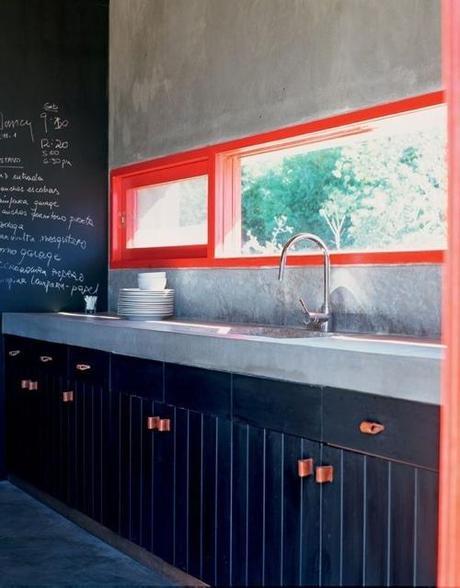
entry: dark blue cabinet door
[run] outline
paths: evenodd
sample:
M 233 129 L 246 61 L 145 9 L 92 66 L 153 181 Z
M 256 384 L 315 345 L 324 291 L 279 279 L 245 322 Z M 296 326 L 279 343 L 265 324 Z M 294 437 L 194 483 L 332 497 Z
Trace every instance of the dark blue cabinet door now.
M 404 585 L 429 586 L 435 584 L 437 520 L 437 474 L 431 471 L 324 445 L 322 453 L 322 462 L 334 467 L 334 481 L 322 485 L 322 517 L 321 584 L 327 586 L 353 586 L 357 585 L 374 586 L 399 586 Z
M 236 423 L 233 429 L 233 470 L 232 537 L 233 541 L 231 579 L 233 585 L 318 585 L 319 577 L 320 517 L 320 487 L 315 483 L 313 475 L 303 478 L 298 475 L 298 460 L 310 458 L 317 464 L 320 457 L 320 444 L 293 436 Z
M 67 503 L 102 524 L 111 527 L 113 518 L 111 505 L 114 497 L 111 462 L 115 458 L 112 446 L 111 415 L 111 400 L 108 387 L 101 383 L 77 380 L 69 380 L 64 389 L 73 393 L 73 400 L 67 403 L 61 393 L 61 402 L 64 419 L 63 424 L 67 431 L 62 433 L 66 435 L 67 485 Z
M 173 564 L 212 585 L 230 585 L 231 525 L 232 433 L 231 421 L 224 417 L 175 408 L 175 428 L 174 432 L 175 460 L 174 508 L 175 512 L 174 539 L 175 546 Z
M 174 408 L 148 398 L 131 394 L 119 393 L 114 401 L 116 405 L 114 416 L 114 452 L 116 464 L 114 482 L 118 508 L 115 530 L 128 539 L 154 553 L 166 561 L 173 563 L 174 552 Z M 148 417 L 157 417 L 170 424 L 167 430 L 148 429 Z

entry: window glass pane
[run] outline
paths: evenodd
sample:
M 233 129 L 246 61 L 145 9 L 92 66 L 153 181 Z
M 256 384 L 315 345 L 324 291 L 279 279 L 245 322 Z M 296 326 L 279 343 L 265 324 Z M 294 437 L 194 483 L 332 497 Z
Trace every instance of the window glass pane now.
M 208 182 L 207 175 L 193 178 L 156 185 L 142 187 L 132 191 L 133 204 L 132 235 L 127 247 L 136 248 L 193 245 L 207 244 L 207 192 Z
M 306 231 L 319 235 L 332 250 L 427 250 L 444 248 L 446 244 L 445 145 L 444 108 L 438 107 L 373 122 L 356 134 L 311 142 L 307 145 L 241 158 L 241 255 L 278 255 L 285 241 L 295 233 Z

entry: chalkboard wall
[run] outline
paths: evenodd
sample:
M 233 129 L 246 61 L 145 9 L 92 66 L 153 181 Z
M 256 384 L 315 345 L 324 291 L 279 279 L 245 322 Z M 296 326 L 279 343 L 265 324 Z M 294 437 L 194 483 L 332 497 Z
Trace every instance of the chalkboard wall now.
M 0 107 L 0 311 L 33 311 L 82 310 L 84 294 L 98 295 L 98 310 L 106 309 L 107 249 L 107 139 L 108 3 L 100 0 L 0 0 L 0 68 L 1 76 Z
M 82 311 L 84 295 L 98 295 L 98 310 L 105 310 L 107 302 L 107 152 L 108 117 L 107 94 L 108 62 L 108 0 L 0 0 L 0 311 Z M 0 396 L 0 477 L 4 472 L 3 455 L 4 411 Z

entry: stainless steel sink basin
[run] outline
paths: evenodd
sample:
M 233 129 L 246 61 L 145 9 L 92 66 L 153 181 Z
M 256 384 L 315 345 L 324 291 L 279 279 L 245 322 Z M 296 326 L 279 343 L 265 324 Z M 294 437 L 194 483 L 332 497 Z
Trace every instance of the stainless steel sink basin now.
M 318 340 L 318 345 L 322 339 L 336 339 L 337 344 L 345 343 L 351 341 L 390 343 L 396 343 L 420 346 L 440 346 L 442 342 L 438 340 L 400 335 L 369 333 L 326 332 L 314 330 L 309 330 L 305 327 L 279 326 L 221 323 L 217 322 L 209 323 L 190 320 L 180 320 L 172 318 L 160 321 L 142 321 L 141 323 L 156 330 L 189 334 L 214 334 L 219 336 L 238 337 L 257 337 L 277 339 L 301 339 Z M 93 315 L 83 315 L 79 313 L 68 313 L 62 312 L 61 315 L 72 317 L 84 317 L 90 320 L 123 320 L 118 316 L 104 313 Z
M 326 337 L 331 336 L 335 333 L 309 330 L 305 328 L 290 327 L 264 326 L 238 325 L 236 326 L 231 326 L 230 329 L 229 334 L 241 335 L 287 339 L 296 338 L 303 338 Z

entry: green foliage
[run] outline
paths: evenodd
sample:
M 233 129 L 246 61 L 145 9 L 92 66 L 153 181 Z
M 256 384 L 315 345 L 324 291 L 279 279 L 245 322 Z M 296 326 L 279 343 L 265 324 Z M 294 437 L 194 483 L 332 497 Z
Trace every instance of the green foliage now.
M 343 147 L 328 148 L 267 159 L 248 158 L 242 165 L 242 236 L 244 253 L 277 253 L 290 235 L 302 231 L 308 231 L 320 235 L 332 249 L 357 248 L 389 249 L 443 247 L 445 240 L 445 174 L 443 133 L 418 132 L 355 142 Z

